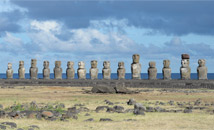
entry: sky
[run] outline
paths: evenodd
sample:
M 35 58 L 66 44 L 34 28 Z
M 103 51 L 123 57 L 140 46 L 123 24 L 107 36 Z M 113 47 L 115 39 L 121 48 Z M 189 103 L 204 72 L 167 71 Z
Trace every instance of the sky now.
M 167 0 L 150 1 L 146 0 L 111 0 L 107 1 L 101 0 L 97 1 L 93 0 L 0 0 L 0 50 L 1 60 L 0 73 L 5 73 L 7 68 L 7 63 L 13 63 L 14 74 L 18 72 L 19 61 L 24 60 L 27 74 L 29 71 L 31 59 L 37 59 L 37 67 L 42 74 L 43 65 L 43 61 L 49 60 L 51 72 L 53 72 L 54 64 L 55 60 L 60 60 L 62 63 L 63 72 L 66 73 L 67 61 L 75 61 L 74 69 L 77 70 L 79 61 L 84 61 L 86 64 L 86 70 L 89 72 L 91 60 L 98 60 L 98 65 L 99 73 L 102 73 L 103 61 L 111 61 L 112 74 L 117 72 L 118 62 L 124 61 L 127 74 L 131 72 L 132 55 L 136 53 L 140 55 L 140 62 L 142 66 L 142 72 L 146 74 L 149 61 L 155 61 L 158 73 L 162 72 L 164 58 L 171 61 L 171 68 L 173 73 L 178 73 L 181 65 L 181 54 L 186 53 L 190 55 L 190 66 L 193 73 L 197 73 L 198 59 L 205 59 L 208 69 L 208 73 L 214 73 L 214 16 L 214 1 L 210 0 L 206 1 L 194 0 L 187 1 Z

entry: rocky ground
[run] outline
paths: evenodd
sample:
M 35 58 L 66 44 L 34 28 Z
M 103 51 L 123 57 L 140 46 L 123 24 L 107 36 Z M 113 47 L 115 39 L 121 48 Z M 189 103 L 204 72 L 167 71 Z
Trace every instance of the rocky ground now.
M 193 115 L 196 114 L 208 115 L 214 118 L 214 91 L 206 90 L 186 90 L 182 89 L 178 90 L 170 89 L 140 89 L 128 90 L 136 93 L 128 94 L 95 94 L 91 92 L 89 88 L 79 88 L 75 90 L 71 91 L 71 88 L 59 88 L 55 89 L 47 88 L 40 88 L 44 91 L 30 87 L 22 88 L 4 88 L 1 92 L 0 119 L 2 119 L 2 122 L 0 122 L 0 129 L 32 130 L 45 129 L 38 124 L 24 124 L 26 125 L 16 123 L 17 120 L 36 120 L 41 122 L 45 121 L 50 122 L 55 122 L 60 124 L 60 122 L 83 122 L 81 123 L 88 122 L 94 123 L 101 122 L 133 122 L 140 123 L 146 116 L 150 116 L 152 114 L 157 114 L 162 113 L 167 115 L 171 114 L 175 115 L 180 113 Z M 9 98 L 9 103 L 3 104 L 7 101 L 4 101 L 3 97 L 6 99 L 11 96 L 16 98 L 12 98 L 14 102 L 10 105 L 11 100 Z M 114 114 L 121 117 L 117 118 L 113 116 Z M 76 101 L 70 101 L 70 99 L 74 99 L 74 96 Z M 29 96 L 27 92 L 34 95 Z M 3 95 L 2 91 L 7 90 Z M 60 98 L 58 102 L 56 98 Z M 10 121 L 3 121 L 4 119 Z M 71 98 L 70 94 L 73 95 Z M 10 91 L 15 90 L 17 91 Z M 141 97 L 146 96 L 143 98 Z

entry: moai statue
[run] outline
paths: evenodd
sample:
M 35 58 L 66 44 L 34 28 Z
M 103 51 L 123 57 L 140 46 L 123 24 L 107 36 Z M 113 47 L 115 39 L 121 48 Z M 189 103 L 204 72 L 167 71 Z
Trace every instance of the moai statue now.
M 207 79 L 207 70 L 208 72 L 206 65 L 205 67 L 206 61 L 205 59 L 199 59 L 198 62 L 199 66 L 197 68 L 197 73 L 199 81 L 201 79 Z
M 24 61 L 19 61 L 19 67 L 18 71 L 19 79 L 25 79 L 25 74 Z
M 68 61 L 67 64 L 66 75 L 67 79 L 74 79 L 75 75 L 75 71 L 73 67 L 74 66 L 74 62 L 70 61 Z
M 152 61 L 150 63 L 149 61 L 148 75 L 148 79 L 152 80 L 157 79 L 157 75 L 156 62 Z
M 37 65 L 37 60 L 35 59 L 31 59 L 31 66 L 29 70 L 30 75 L 30 79 L 37 79 L 38 70 Z
M 110 61 L 104 61 L 103 64 L 104 68 L 102 70 L 103 79 L 111 79 L 111 74 Z
M 49 65 L 49 61 L 44 61 L 43 66 L 44 66 L 43 71 L 43 79 L 50 79 L 50 72 Z
M 180 71 L 181 79 L 186 80 L 191 79 L 190 76 L 191 72 L 191 68 L 189 66 L 189 60 L 190 58 L 188 54 L 182 54 L 181 58 L 182 57 L 181 65 L 182 65 L 180 69 Z
M 132 56 L 133 62 L 131 65 L 132 79 L 141 79 L 141 64 L 139 62 L 140 58 L 139 54 L 135 54 Z
M 77 72 L 78 76 L 78 79 L 86 79 L 86 74 L 85 63 L 82 61 L 81 60 L 78 64 L 78 68 Z
M 125 79 L 125 73 L 126 71 L 124 66 L 124 62 L 119 62 L 118 65 L 117 74 L 119 81 L 121 79 Z
M 53 71 L 54 71 L 54 79 L 62 79 L 62 74 L 61 61 L 55 61 L 55 67 Z
M 8 68 L 6 72 L 7 79 L 12 79 L 13 78 L 13 74 L 12 63 L 8 63 Z
M 170 64 L 170 60 L 164 60 L 163 62 L 163 66 L 164 66 L 162 70 L 163 78 L 163 79 L 170 80 L 171 78 L 171 71 Z
M 98 71 L 99 71 L 97 67 L 97 63 L 98 64 L 96 60 L 92 60 L 91 62 L 90 75 L 91 79 L 97 79 L 98 77 Z

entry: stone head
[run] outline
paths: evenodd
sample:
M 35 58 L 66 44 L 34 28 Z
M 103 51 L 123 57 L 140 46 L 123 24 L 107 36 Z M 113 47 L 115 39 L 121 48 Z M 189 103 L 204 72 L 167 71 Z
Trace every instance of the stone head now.
M 37 64 L 37 60 L 35 59 L 31 59 L 31 67 L 36 67 Z
M 189 54 L 182 54 L 181 57 L 183 59 L 190 59 L 190 58 Z
M 91 63 L 91 68 L 97 68 L 97 64 L 98 64 L 96 60 L 92 60 Z
M 83 61 L 79 61 L 81 62 L 78 62 L 78 68 L 80 69 L 84 69 L 85 67 L 85 63 Z
M 55 61 L 55 66 L 56 68 L 60 68 L 61 66 L 61 61 Z
M 139 63 L 140 57 L 140 55 L 139 54 L 135 54 L 132 56 L 133 62 L 134 63 Z
M 163 63 L 164 68 L 169 68 L 170 64 L 170 60 L 164 60 Z
M 110 67 L 110 61 L 105 61 L 104 60 L 103 65 L 105 69 L 109 69 Z
M 183 65 L 181 66 L 185 68 L 189 67 L 189 59 L 182 59 L 181 64 Z
M 44 60 L 43 65 L 45 69 L 49 68 L 49 61 L 45 61 Z
M 19 61 L 19 67 L 22 68 L 24 67 L 24 61 Z
M 156 66 L 156 62 L 152 61 L 149 62 L 149 67 L 151 68 L 155 68 Z
M 12 63 L 8 63 L 8 69 L 12 69 Z
M 199 59 L 198 61 L 199 67 L 201 67 L 205 66 L 206 62 L 206 60 L 204 59 Z
M 67 64 L 67 68 L 73 68 L 74 62 L 70 61 L 68 61 Z
M 124 68 L 124 62 L 118 62 L 118 68 Z

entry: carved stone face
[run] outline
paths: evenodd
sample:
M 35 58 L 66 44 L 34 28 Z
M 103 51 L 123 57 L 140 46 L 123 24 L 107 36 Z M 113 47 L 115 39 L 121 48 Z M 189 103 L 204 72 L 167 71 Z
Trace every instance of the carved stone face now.
M 37 64 L 37 60 L 35 59 L 31 59 L 31 67 L 36 67 Z
M 119 62 L 118 64 L 118 68 L 124 68 L 124 62 Z
M 169 68 L 170 64 L 170 60 L 164 60 L 163 62 L 164 68 Z
M 97 64 L 98 64 L 96 60 L 92 60 L 91 63 L 91 67 L 93 68 L 97 68 Z
M 199 59 L 198 61 L 199 67 L 201 67 L 205 66 L 206 62 L 206 60 L 204 59 Z
M 8 69 L 12 69 L 12 63 L 8 63 Z
M 19 67 L 22 68 L 24 67 L 24 61 L 19 61 Z
M 156 62 L 152 61 L 150 62 L 149 63 L 149 67 L 151 68 L 155 68 L 156 66 Z
M 82 61 L 81 60 L 78 64 L 78 68 L 82 69 L 85 68 L 85 63 Z
M 67 68 L 73 68 L 74 62 L 70 61 L 68 61 L 67 64 Z
M 182 59 L 181 63 L 183 68 L 185 68 L 189 67 L 189 60 L 187 59 Z
M 55 66 L 56 68 L 60 68 L 61 66 L 61 61 L 55 61 Z
M 43 65 L 45 69 L 49 68 L 49 61 L 45 61 L 44 60 Z
M 105 69 L 109 69 L 110 67 L 110 61 L 105 61 L 104 60 L 103 65 Z
M 139 54 L 135 54 L 132 56 L 133 62 L 134 63 L 139 63 L 140 58 Z

